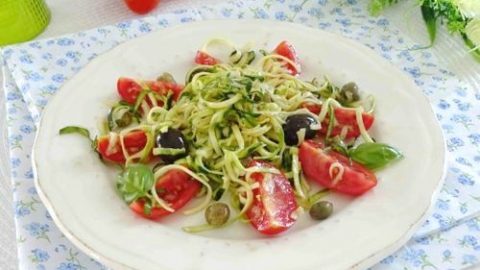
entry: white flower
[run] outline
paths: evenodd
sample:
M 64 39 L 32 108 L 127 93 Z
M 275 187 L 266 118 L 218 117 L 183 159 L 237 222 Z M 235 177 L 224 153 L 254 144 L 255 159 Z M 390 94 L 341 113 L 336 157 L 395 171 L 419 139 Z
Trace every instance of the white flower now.
M 467 36 L 474 44 L 477 48 L 480 48 L 480 19 L 473 19 L 466 25 L 465 29 L 465 33 Z
M 480 18 L 480 0 L 452 0 L 452 3 L 456 5 L 461 13 L 466 17 L 469 18 Z

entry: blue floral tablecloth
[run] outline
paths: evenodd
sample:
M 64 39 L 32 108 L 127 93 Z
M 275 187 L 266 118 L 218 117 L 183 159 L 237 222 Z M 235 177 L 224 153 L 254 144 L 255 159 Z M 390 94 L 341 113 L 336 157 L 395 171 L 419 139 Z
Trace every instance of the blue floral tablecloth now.
M 383 17 L 373 18 L 367 14 L 364 1 L 356 0 L 246 1 L 226 1 L 223 5 L 193 9 L 178 10 L 171 14 L 164 14 L 55 38 L 8 47 L 2 50 L 3 62 L 6 68 L 4 85 L 7 103 L 7 115 L 18 246 L 20 269 L 105 269 L 101 264 L 86 256 L 71 244 L 58 230 L 38 197 L 32 180 L 33 176 L 30 160 L 31 149 L 38 120 L 50 97 L 70 78 L 93 58 L 125 41 L 165 27 L 206 19 L 239 19 L 256 18 L 295 22 L 337 33 L 358 41 L 371 48 L 408 74 L 425 93 L 432 105 L 444 132 L 448 148 L 448 174 L 434 207 L 432 214 L 406 245 L 398 251 L 380 262 L 372 269 L 461 269 L 479 263 L 480 257 L 480 105 L 480 93 L 456 78 L 454 74 L 440 65 L 430 50 L 409 50 L 422 45 L 415 44 Z

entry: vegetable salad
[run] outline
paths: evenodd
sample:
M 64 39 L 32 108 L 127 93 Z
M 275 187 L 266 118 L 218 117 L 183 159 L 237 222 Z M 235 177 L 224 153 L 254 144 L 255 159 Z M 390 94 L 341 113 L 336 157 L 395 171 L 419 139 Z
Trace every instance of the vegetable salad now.
M 92 139 L 88 130 L 73 125 L 61 129 L 59 134 L 78 133 L 90 138 L 93 148 L 104 162 L 121 165 L 116 185 L 120 196 L 137 215 L 161 222 L 162 217 L 180 212 L 187 215 L 204 212 L 205 223 L 182 228 L 189 233 L 225 227 L 239 220 L 247 221 L 260 233 L 270 235 L 281 233 L 294 225 L 299 214 L 308 211 L 313 220 L 323 220 L 333 213 L 334 206 L 323 198 L 330 191 L 358 197 L 377 185 L 377 180 L 374 172 L 401 158 L 401 152 L 390 146 L 376 141 L 367 133 L 374 123 L 375 98 L 361 95 L 357 83 L 349 82 L 338 88 L 326 78 L 307 81 L 300 78 L 301 65 L 294 47 L 288 41 L 282 41 L 272 50 L 253 50 L 249 45 L 239 48 L 227 40 L 212 39 L 203 46 L 192 59 L 195 64 L 186 74 L 183 85 L 166 72 L 154 80 L 118 78 L 117 89 L 121 100 L 112 106 L 99 135 Z M 229 57 L 223 60 L 210 51 L 213 46 L 229 52 Z

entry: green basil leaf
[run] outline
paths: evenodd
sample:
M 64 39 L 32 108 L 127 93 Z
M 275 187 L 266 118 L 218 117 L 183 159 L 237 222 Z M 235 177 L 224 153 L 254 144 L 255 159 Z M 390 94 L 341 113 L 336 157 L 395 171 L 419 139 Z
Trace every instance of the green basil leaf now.
M 128 203 L 130 203 L 140 198 L 147 196 L 150 190 L 154 184 L 154 174 L 148 166 L 142 164 L 128 165 L 123 172 L 118 176 L 117 181 L 117 188 L 124 200 Z
M 349 155 L 351 159 L 363 165 L 369 169 L 376 170 L 384 167 L 394 161 L 399 159 L 404 156 L 396 149 L 388 145 L 380 143 L 363 143 L 354 148 L 349 151 Z
M 98 142 L 96 136 L 93 140 L 90 136 L 90 132 L 85 128 L 76 126 L 67 126 L 59 130 L 59 134 L 61 135 L 68 134 L 75 134 L 75 133 L 85 137 L 90 141 L 91 148 L 95 151 L 96 151 Z M 101 160 L 101 155 L 100 158 Z
M 85 128 L 80 127 L 76 126 L 67 126 L 59 130 L 59 134 L 61 135 L 66 134 L 72 134 L 76 133 L 85 137 L 89 139 L 89 140 L 93 140 L 90 137 L 90 132 Z

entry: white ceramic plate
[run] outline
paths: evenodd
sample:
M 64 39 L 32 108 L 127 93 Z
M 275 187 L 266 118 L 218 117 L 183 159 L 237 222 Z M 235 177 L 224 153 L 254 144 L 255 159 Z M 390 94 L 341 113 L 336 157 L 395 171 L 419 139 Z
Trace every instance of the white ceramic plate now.
M 234 269 L 360 269 L 370 266 L 399 248 L 410 236 L 423 219 L 443 178 L 445 163 L 445 148 L 441 130 L 427 100 L 408 77 L 367 48 L 352 41 L 333 34 L 293 24 L 254 20 L 250 21 L 206 21 L 167 29 L 125 43 L 94 60 L 67 83 L 50 102 L 44 112 L 34 148 L 34 160 L 38 192 L 57 225 L 70 240 L 87 254 L 113 268 L 197 270 Z M 182 225 L 202 224 L 202 215 L 187 217 L 173 215 L 157 223 L 136 217 L 120 199 L 114 188 L 116 170 L 101 163 L 85 139 L 78 136 L 58 136 L 58 129 L 68 125 L 84 126 L 95 133 L 99 120 L 107 115 L 109 102 L 116 99 L 116 79 L 121 76 L 152 78 L 165 71 L 171 72 L 177 79 L 182 80 L 198 48 L 210 37 L 224 37 L 240 45 L 253 40 L 256 48 L 271 48 L 282 40 L 288 40 L 295 45 L 300 56 L 305 78 L 327 75 L 337 84 L 356 81 L 361 89 L 374 95 L 377 99 L 376 122 L 371 132 L 378 140 L 395 146 L 404 153 L 405 159 L 379 173 L 379 184 L 374 190 L 356 200 L 338 195 L 329 196 L 335 205 L 334 215 L 322 223 L 313 223 L 304 215 L 296 225 L 286 233 L 274 238 L 266 238 L 259 235 L 247 224 L 237 224 L 229 228 L 197 235 L 187 234 L 180 229 Z

